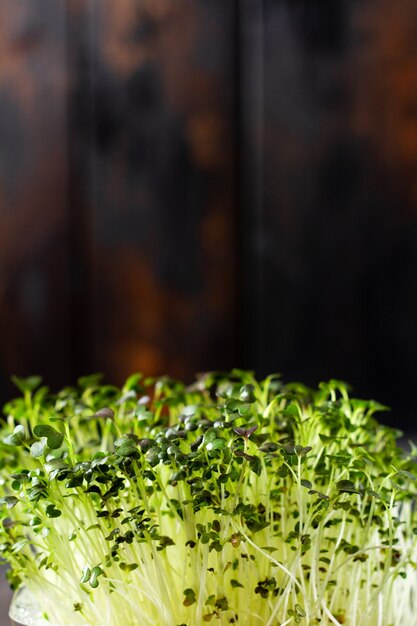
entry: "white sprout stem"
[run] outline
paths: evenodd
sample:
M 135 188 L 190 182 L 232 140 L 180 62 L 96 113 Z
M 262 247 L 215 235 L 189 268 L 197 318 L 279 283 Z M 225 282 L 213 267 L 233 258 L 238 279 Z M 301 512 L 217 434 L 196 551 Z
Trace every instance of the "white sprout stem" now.
M 377 626 L 383 626 L 383 616 L 384 618 L 383 611 L 383 596 L 381 592 L 378 597 L 378 621 Z
M 324 598 L 321 602 L 321 606 L 322 606 L 324 612 L 330 621 L 337 626 L 342 626 L 342 624 L 338 621 L 336 619 L 329 610 L 324 600 Z
M 237 525 L 232 519 L 232 523 L 236 529 L 240 532 L 247 542 L 257 551 L 286 574 L 289 578 L 299 590 L 302 594 L 305 607 L 307 622 L 308 624 L 309 617 L 309 613 L 308 600 L 304 590 L 302 586 L 297 579 L 287 568 L 258 546 L 250 539 L 241 526 Z M 278 607 L 282 599 L 277 603 Z

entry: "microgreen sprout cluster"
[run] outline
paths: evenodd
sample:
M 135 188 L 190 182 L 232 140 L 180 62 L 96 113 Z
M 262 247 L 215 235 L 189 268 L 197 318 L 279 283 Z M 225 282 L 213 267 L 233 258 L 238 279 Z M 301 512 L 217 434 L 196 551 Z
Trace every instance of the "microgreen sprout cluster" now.
M 398 432 L 375 421 L 374 413 L 385 408 L 375 402 L 350 398 L 345 384 L 333 380 L 312 391 L 300 384 L 284 384 L 277 375 L 258 382 L 251 373 L 235 370 L 230 373 L 203 374 L 191 387 L 168 379 L 145 379 L 139 375 L 131 376 L 122 389 L 102 384 L 97 376 L 81 379 L 76 388 L 67 388 L 53 396 L 37 377 L 16 381 L 23 395 L 6 405 L 0 447 L 0 556 L 10 564 L 9 579 L 13 588 L 27 587 L 37 599 L 49 620 L 58 624 L 104 626 L 200 626 L 206 623 L 243 626 L 282 626 L 286 625 L 413 626 L 417 625 L 417 527 L 414 448 L 406 455 L 396 444 Z

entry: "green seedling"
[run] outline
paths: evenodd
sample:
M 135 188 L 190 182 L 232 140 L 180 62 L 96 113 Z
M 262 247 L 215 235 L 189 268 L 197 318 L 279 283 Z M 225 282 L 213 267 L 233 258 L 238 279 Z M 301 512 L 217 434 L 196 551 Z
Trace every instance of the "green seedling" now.
M 97 375 L 80 380 L 78 386 L 51 394 L 37 377 L 15 381 L 24 396 L 7 403 L 0 438 L 0 557 L 9 564 L 9 581 L 13 588 L 28 587 L 52 623 L 99 626 L 200 626 L 206 623 L 244 626 L 329 625 L 370 626 L 417 626 L 417 577 L 416 448 L 406 453 L 397 444 L 398 432 L 377 422 L 373 414 L 386 408 L 377 403 L 350 398 L 346 384 L 333 380 L 312 390 L 300 384 L 284 384 L 277 375 L 258 381 L 251 373 L 235 370 L 230 373 L 205 374 L 192 387 L 166 378 L 154 380 L 132 376 L 121 389 L 101 383 Z

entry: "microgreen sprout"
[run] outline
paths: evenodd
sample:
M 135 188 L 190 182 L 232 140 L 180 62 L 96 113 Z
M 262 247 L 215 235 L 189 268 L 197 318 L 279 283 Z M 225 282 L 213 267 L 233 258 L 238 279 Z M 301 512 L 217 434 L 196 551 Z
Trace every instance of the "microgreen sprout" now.
M 15 381 L 23 395 L 7 404 L 0 439 L 0 557 L 10 565 L 8 578 L 13 589 L 28 588 L 53 623 L 98 626 L 200 626 L 206 623 L 244 626 L 327 625 L 372 626 L 417 626 L 417 559 L 416 466 L 414 445 L 408 454 L 397 445 L 398 432 L 377 422 L 373 414 L 386 408 L 375 402 L 351 398 L 345 385 L 335 379 L 312 390 L 300 384 L 285 384 L 275 374 L 259 382 L 251 373 L 235 370 L 230 373 L 207 373 L 190 386 L 166 378 L 155 380 L 132 375 L 122 389 L 102 384 L 98 376 L 82 378 L 77 386 L 52 395 L 38 377 Z

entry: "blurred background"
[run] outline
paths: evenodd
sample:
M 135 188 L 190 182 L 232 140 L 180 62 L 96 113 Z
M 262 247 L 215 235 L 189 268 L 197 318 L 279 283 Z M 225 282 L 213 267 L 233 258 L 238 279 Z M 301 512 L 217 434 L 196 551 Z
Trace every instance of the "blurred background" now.
M 260 375 L 273 371 L 312 385 L 331 376 L 348 380 L 358 395 L 376 398 L 394 409 L 386 419 L 408 430 L 413 430 L 417 350 L 417 3 L 411 0 L 188 0 L 0 0 L 0 401 L 14 394 L 9 375 L 41 374 L 52 388 L 72 382 L 80 375 L 99 370 L 117 384 L 135 370 L 192 379 L 196 371 L 237 367 L 254 369 Z

